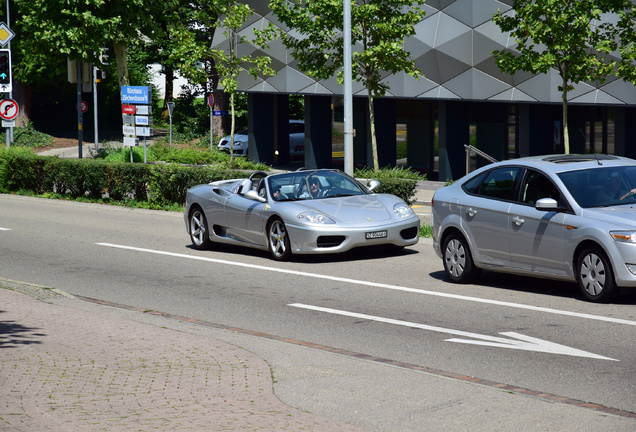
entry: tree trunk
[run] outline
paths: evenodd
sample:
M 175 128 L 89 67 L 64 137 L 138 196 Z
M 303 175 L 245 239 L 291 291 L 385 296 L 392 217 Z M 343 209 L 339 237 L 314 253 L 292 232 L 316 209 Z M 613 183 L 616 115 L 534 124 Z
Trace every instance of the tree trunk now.
M 169 119 L 168 102 L 172 102 L 174 99 L 173 95 L 174 93 L 174 70 L 171 68 L 165 68 L 165 92 L 163 105 L 162 109 L 162 113 L 161 115 L 162 119 Z
M 564 151 L 565 155 L 570 153 L 569 132 L 568 126 L 567 101 L 567 95 L 568 93 L 566 80 L 564 78 L 563 83 L 562 99 L 563 113 L 563 129 Z
M 376 173 L 379 169 L 379 165 L 377 146 L 377 142 L 375 126 L 374 102 L 374 98 L 371 92 L 368 93 L 369 108 L 370 126 L 372 145 L 373 169 Z
M 230 152 L 230 160 L 229 164 L 230 168 L 233 168 L 233 160 L 234 156 L 233 152 L 234 140 L 235 118 L 234 101 L 234 91 L 230 96 L 231 118 L 231 132 L 230 137 L 231 135 Z
M 121 87 L 130 85 L 130 82 L 127 64 L 127 47 L 124 45 L 115 42 L 114 46 L 114 50 L 117 68 L 119 85 L 121 89 Z
M 26 85 L 13 79 L 13 90 L 12 97 L 18 104 L 19 110 L 17 118 L 15 119 L 16 123 L 16 127 L 23 127 L 27 125 L 30 120 L 31 110 L 31 99 L 32 89 L 30 85 Z

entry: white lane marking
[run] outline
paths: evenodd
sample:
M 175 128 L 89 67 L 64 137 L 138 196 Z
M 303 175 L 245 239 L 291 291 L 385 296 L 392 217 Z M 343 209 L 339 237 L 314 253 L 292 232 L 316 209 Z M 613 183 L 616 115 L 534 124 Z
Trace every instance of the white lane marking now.
M 449 334 L 457 336 L 466 337 L 471 339 L 462 339 L 456 338 L 446 339 L 446 341 L 461 343 L 538 352 L 581 357 L 604 360 L 619 361 L 617 360 L 563 345 L 527 336 L 513 332 L 501 332 L 500 334 L 514 339 L 491 336 L 416 323 L 345 311 L 296 303 L 287 305 L 288 306 L 356 318 L 419 329 Z
M 12 230 L 8 228 L 4 228 L 0 227 L 0 231 L 9 231 Z
M 259 265 L 235 262 L 205 257 L 148 249 L 114 244 L 106 243 L 96 243 L 97 245 L 128 250 L 189 259 L 204 261 L 249 268 L 266 271 L 270 271 L 301 276 L 335 281 L 340 282 L 406 292 L 474 302 L 521 309 L 553 314 L 620 324 L 636 326 L 636 321 L 594 315 L 561 310 L 514 303 L 472 297 L 440 292 L 430 291 L 425 290 L 379 283 L 304 272 L 277 268 L 272 268 Z

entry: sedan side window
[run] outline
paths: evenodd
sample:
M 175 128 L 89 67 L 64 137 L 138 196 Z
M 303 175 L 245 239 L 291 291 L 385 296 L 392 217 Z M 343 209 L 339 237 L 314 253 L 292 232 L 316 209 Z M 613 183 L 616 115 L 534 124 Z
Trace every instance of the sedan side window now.
M 481 196 L 504 200 L 512 201 L 515 188 L 515 184 L 519 169 L 515 167 L 505 167 L 490 171 L 478 188 L 477 194 Z
M 560 194 L 555 185 L 544 175 L 536 171 L 529 170 L 521 189 L 520 201 L 525 204 L 534 206 L 539 199 L 546 198 L 551 198 L 559 202 Z

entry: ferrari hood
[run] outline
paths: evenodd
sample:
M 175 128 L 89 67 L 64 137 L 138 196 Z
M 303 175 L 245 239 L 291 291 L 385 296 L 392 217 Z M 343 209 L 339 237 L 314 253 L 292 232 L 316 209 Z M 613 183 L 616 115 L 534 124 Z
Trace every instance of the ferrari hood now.
M 382 204 L 377 195 L 360 195 L 357 196 L 320 199 L 312 201 L 304 201 L 305 207 L 313 209 L 344 223 L 360 223 L 385 221 L 391 219 L 391 212 Z

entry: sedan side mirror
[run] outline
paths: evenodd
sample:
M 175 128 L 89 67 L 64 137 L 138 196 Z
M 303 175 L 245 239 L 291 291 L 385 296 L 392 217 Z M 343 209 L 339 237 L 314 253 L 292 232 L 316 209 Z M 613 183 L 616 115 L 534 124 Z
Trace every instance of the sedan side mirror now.
M 260 196 L 257 192 L 253 190 L 248 190 L 243 196 L 248 199 L 256 201 L 263 202 L 263 203 L 267 201 L 266 198 Z
M 551 198 L 543 198 L 536 201 L 535 207 L 537 210 L 548 211 L 556 211 L 560 210 L 560 208 L 557 201 Z
M 369 183 L 368 188 L 371 192 L 372 191 L 379 186 L 380 186 L 380 182 L 376 180 L 371 180 Z

